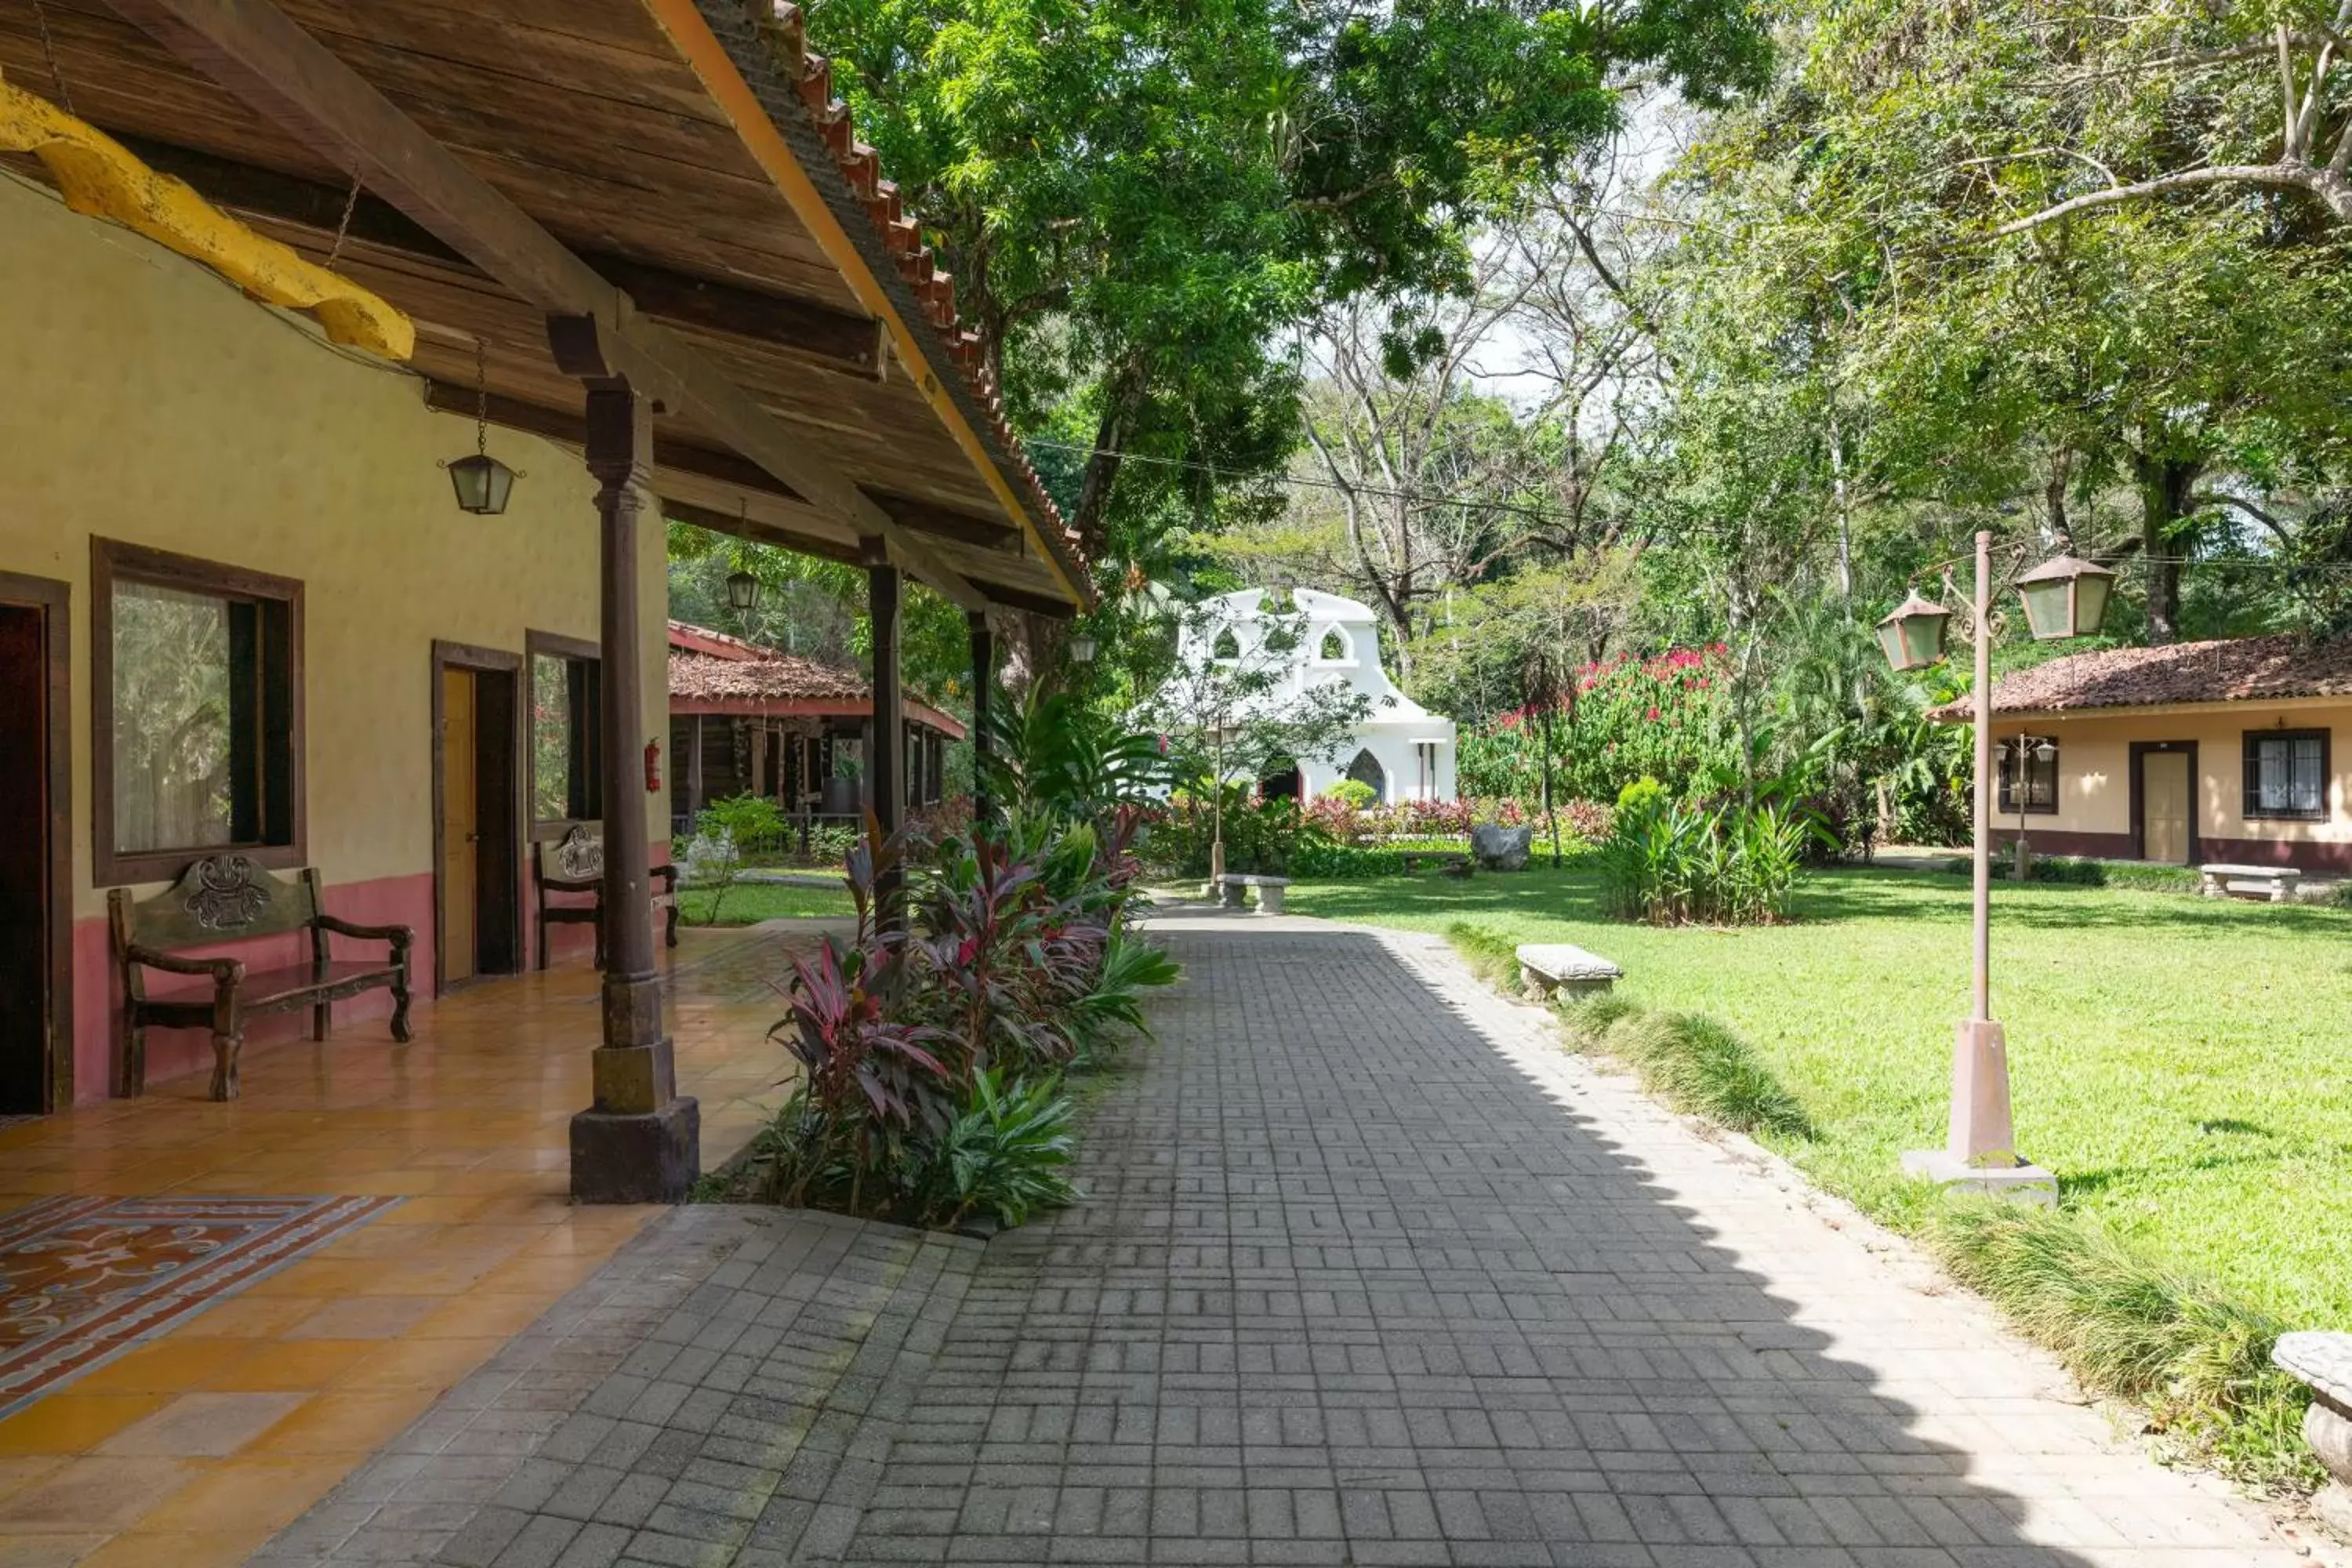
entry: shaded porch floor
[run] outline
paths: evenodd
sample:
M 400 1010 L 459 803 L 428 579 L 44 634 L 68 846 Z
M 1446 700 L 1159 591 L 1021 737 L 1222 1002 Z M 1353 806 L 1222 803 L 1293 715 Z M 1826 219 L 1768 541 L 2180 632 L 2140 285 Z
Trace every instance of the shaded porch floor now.
M 189 1285 L 220 1296 L 0 1419 L 0 1567 L 170 1563 L 176 1568 L 238 1563 L 601 1265 L 660 1210 L 574 1207 L 568 1199 L 568 1119 L 589 1100 L 590 1055 L 598 1026 L 596 973 L 583 963 L 478 984 L 418 1011 L 415 1041 L 397 1047 L 380 1020 L 340 1026 L 335 1039 L 248 1049 L 240 1101 L 210 1103 L 203 1072 L 156 1085 L 143 1100 L 107 1101 L 0 1130 L 0 1216 L 59 1198 L 223 1200 L 298 1194 L 396 1199 L 258 1278 Z M 699 1098 L 706 1169 L 740 1152 L 776 1098 L 789 1059 L 765 1040 L 793 949 L 814 942 L 814 922 L 782 922 L 749 931 L 685 931 L 665 964 L 681 1092 Z M 85 1226 L 70 1287 L 90 1300 L 165 1266 L 153 1232 L 123 1241 Z M 0 1352 L 38 1334 L 42 1310 L 18 1281 L 1 1280 Z

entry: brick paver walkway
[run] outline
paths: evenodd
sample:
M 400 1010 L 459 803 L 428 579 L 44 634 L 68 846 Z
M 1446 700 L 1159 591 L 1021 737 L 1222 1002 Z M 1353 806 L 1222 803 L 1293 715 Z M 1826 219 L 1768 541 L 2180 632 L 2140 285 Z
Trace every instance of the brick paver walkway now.
M 1162 922 L 1192 978 L 1157 1015 L 1164 1042 L 1108 1084 L 1091 1117 L 1079 1205 L 984 1246 L 814 1215 L 689 1209 L 648 1236 L 269 1549 L 268 1563 L 432 1562 L 486 1568 L 958 1563 L 1902 1566 L 1906 1568 L 2276 1568 L 2308 1562 L 2252 1508 L 2115 1446 L 2048 1365 L 1908 1258 L 1764 1163 L 1701 1140 L 1627 1088 L 1559 1053 L 1532 1014 L 1477 992 L 1430 942 L 1297 921 L 1204 917 Z

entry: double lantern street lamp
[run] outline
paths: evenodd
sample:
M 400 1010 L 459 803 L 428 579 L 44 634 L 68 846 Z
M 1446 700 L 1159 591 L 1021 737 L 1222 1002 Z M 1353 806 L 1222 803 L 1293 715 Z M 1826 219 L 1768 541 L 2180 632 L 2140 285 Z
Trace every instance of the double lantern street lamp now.
M 1991 534 L 1980 531 L 1975 539 L 1975 587 L 1969 634 L 1974 648 L 1974 950 L 1971 1012 L 1956 1034 L 1948 1136 L 1945 1149 L 1906 1152 L 1904 1168 L 1938 1182 L 2045 1203 L 2056 1200 L 2056 1180 L 2049 1171 L 2021 1161 L 2015 1152 L 2004 1032 L 1990 1013 L 1990 855 L 1994 783 L 1990 686 Z M 2030 629 L 2036 640 L 2058 640 L 2096 633 L 2111 594 L 2116 574 L 2089 562 L 2062 555 L 2015 578 Z M 1927 668 L 1941 660 L 1952 612 L 1915 591 L 1876 627 L 1883 649 L 1897 672 Z

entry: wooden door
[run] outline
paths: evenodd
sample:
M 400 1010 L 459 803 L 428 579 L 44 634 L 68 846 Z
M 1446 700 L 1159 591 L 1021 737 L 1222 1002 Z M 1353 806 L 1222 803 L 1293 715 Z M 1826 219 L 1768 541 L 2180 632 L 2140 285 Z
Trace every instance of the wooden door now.
M 0 1114 L 35 1114 L 48 1110 L 47 1085 L 51 1068 L 50 921 L 58 916 L 51 907 L 50 810 L 47 795 L 47 674 L 43 614 L 38 606 L 0 604 L 0 686 L 12 699 L 0 704 L 0 821 L 10 825 L 0 836 Z
M 443 863 L 440 881 L 442 984 L 470 979 L 477 968 L 477 912 L 479 843 L 477 693 L 475 671 L 446 665 L 442 670 L 442 705 L 440 745 Z
M 2186 865 L 2189 859 L 2192 795 L 2189 754 L 2181 752 L 2148 752 L 2142 754 L 2143 824 L 2143 856 L 2149 861 Z

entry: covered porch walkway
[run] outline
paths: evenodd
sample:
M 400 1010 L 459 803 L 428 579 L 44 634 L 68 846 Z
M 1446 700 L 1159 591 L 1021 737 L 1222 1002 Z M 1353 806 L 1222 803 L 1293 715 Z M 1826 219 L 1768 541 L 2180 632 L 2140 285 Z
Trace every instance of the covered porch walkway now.
M 394 1046 L 380 1022 L 349 1025 L 334 1038 L 252 1050 L 240 1100 L 211 1102 L 203 1072 L 155 1085 L 144 1099 L 99 1101 L 0 1131 L 0 1565 L 140 1563 L 194 1568 L 239 1562 L 609 1258 L 662 1209 L 575 1206 L 569 1198 L 568 1122 L 590 1094 L 591 1047 L 598 1037 L 598 975 L 578 963 L 463 989 L 418 1014 L 415 1041 Z M 685 931 L 662 966 L 681 1090 L 701 1100 L 705 1161 L 722 1163 L 749 1141 L 790 1064 L 766 1039 L 792 948 L 814 941 L 814 923 L 782 922 L 750 931 Z

